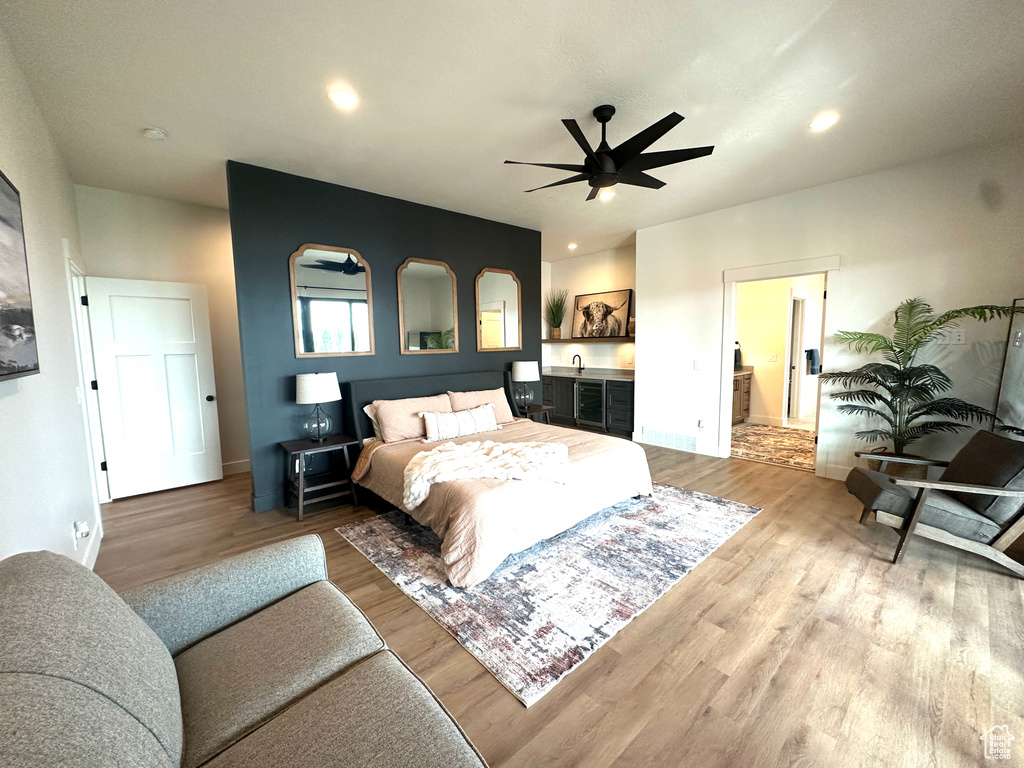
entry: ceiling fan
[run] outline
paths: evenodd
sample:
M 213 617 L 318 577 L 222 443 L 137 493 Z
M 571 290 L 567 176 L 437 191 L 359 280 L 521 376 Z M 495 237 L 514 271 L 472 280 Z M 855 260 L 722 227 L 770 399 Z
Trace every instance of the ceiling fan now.
M 612 105 L 602 105 L 593 109 L 593 115 L 601 125 L 602 137 L 596 150 L 591 147 L 575 119 L 563 119 L 562 122 L 585 154 L 583 164 L 533 163 L 505 160 L 505 164 L 523 164 L 575 172 L 577 175 L 556 182 L 532 189 L 527 192 L 583 181 L 587 181 L 591 188 L 587 200 L 593 200 L 602 189 L 619 183 L 656 189 L 663 187 L 666 183 L 649 175 L 644 171 L 710 155 L 715 147 L 711 146 L 646 153 L 642 152 L 685 119 L 675 111 L 612 149 L 606 141 L 606 127 L 616 110 Z
M 353 275 L 366 272 L 365 266 L 360 263 L 350 254 L 346 260 L 342 262 L 333 261 L 325 259 L 317 259 L 315 264 L 308 264 L 308 268 L 328 271 L 339 272 L 346 275 Z

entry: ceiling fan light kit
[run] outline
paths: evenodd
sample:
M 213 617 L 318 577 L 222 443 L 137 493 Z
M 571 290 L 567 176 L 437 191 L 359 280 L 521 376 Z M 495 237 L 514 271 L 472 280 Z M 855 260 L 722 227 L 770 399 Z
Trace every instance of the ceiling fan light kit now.
M 574 172 L 574 176 L 526 191 L 532 191 L 584 181 L 591 187 L 587 200 L 594 200 L 602 191 L 619 183 L 657 189 L 666 184 L 645 171 L 710 155 L 715 147 L 711 146 L 646 153 L 643 152 L 685 118 L 674 112 L 613 148 L 607 143 L 606 134 L 607 124 L 616 112 L 612 105 L 600 105 L 593 110 L 594 117 L 601 125 L 601 141 L 596 149 L 592 148 L 575 119 L 562 119 L 563 124 L 586 155 L 582 164 L 536 163 L 506 160 L 505 164 L 519 164 L 550 168 Z M 613 193 L 601 195 L 606 202 Z

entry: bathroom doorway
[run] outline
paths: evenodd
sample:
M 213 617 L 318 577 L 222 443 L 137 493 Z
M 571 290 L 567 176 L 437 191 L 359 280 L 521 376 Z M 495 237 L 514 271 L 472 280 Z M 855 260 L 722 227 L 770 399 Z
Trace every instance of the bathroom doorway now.
M 820 368 L 821 341 L 823 336 L 826 273 L 738 282 L 734 307 L 734 333 L 739 361 L 734 372 L 732 413 L 731 456 L 751 460 L 814 471 L 819 389 L 817 378 Z

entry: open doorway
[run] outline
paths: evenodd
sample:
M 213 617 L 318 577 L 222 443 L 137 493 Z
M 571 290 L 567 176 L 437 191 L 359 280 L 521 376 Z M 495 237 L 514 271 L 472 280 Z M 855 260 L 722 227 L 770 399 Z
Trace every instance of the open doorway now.
M 825 273 L 742 282 L 737 284 L 734 321 L 736 345 L 732 411 L 731 456 L 814 471 L 819 389 L 817 380 L 824 321 Z

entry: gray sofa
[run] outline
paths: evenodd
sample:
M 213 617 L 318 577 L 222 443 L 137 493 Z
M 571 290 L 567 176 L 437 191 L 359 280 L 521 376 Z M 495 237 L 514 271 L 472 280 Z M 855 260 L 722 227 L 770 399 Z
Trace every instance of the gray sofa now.
M 66 557 L 46 552 L 25 553 L 0 561 L 0 765 L 8 768 L 52 766 L 158 768 L 290 766 L 437 766 L 486 766 L 481 756 L 431 691 L 392 653 L 360 610 L 328 580 L 323 545 L 318 536 L 303 536 L 256 550 L 119 595 L 91 571 Z

